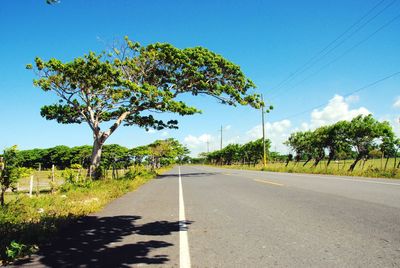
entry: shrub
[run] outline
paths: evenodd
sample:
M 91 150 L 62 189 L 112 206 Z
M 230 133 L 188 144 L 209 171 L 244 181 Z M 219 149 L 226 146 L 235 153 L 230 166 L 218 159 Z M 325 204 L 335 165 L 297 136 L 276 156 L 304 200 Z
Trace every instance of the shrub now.
M 92 181 L 86 179 L 86 175 L 85 177 L 84 172 L 82 169 L 67 169 L 62 172 L 61 176 L 64 178 L 65 182 L 61 187 L 61 191 L 65 192 L 77 187 L 89 188 L 91 186 L 92 182 Z M 74 164 L 77 165 L 79 164 Z
M 124 178 L 129 179 L 134 179 L 138 177 L 146 177 L 152 175 L 154 175 L 154 172 L 147 168 L 143 166 L 131 166 L 124 176 Z

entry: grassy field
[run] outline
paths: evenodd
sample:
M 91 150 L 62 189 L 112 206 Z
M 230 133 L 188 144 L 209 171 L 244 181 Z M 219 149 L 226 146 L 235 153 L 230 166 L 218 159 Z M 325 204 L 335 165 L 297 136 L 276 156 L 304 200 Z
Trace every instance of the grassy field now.
M 360 176 L 378 178 L 393 178 L 400 179 L 400 169 L 394 168 L 395 159 L 393 158 L 388 160 L 388 163 L 385 171 L 385 166 L 386 160 L 376 159 L 371 159 L 365 162 L 360 160 L 353 172 L 347 171 L 354 160 L 350 160 L 332 161 L 327 168 L 327 161 L 322 161 L 314 168 L 312 160 L 303 167 L 304 161 L 299 163 L 291 162 L 285 167 L 286 163 L 272 162 L 267 163 L 266 168 L 259 164 L 255 166 L 239 165 L 223 166 L 229 168 L 260 170 L 279 172 L 299 173 L 322 174 L 353 176 Z
M 66 183 L 56 192 L 52 194 L 48 191 L 41 191 L 38 196 L 34 195 L 30 198 L 25 192 L 9 193 L 6 194 L 6 206 L 0 209 L 0 265 L 8 262 L 20 257 L 28 255 L 36 250 L 40 244 L 46 241 L 60 228 L 66 225 L 71 221 L 99 210 L 112 200 L 128 192 L 136 189 L 140 186 L 156 176 L 156 175 L 165 171 L 165 169 L 157 170 L 157 174 L 143 168 L 130 173 L 131 175 L 112 180 L 111 178 L 97 181 L 87 181 L 79 185 L 70 185 Z M 38 174 L 44 182 L 49 182 L 47 171 L 43 171 Z

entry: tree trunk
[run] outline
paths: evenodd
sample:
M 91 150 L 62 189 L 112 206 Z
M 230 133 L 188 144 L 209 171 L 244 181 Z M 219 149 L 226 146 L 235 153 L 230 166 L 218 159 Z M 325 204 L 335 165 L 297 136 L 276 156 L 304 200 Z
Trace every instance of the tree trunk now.
M 0 203 L 1 207 L 3 207 L 5 203 L 4 197 L 5 193 L 5 190 L 3 189 L 1 189 L 0 198 Z
M 357 164 L 362 158 L 362 155 L 358 155 L 355 160 L 351 165 L 348 171 L 352 172 Z
M 99 139 L 95 138 L 94 141 L 92 150 L 91 161 L 91 167 L 89 172 L 91 172 L 91 177 L 95 179 L 100 179 L 101 175 L 102 175 L 99 169 L 101 157 L 102 149 L 104 142 L 99 141 Z
M 386 157 L 386 161 L 384 167 L 385 172 L 386 171 L 389 159 L 389 157 L 390 156 Z
M 368 159 L 368 157 L 365 157 L 363 162 L 362 165 L 362 171 L 364 168 L 365 164 Z
M 330 151 L 327 163 L 327 167 L 328 167 L 330 163 L 333 159 L 335 155 L 335 153 L 331 152 Z
M 329 157 L 327 163 L 327 167 L 328 167 L 330 163 L 333 158 Z
M 316 160 L 314 164 L 314 167 L 318 167 L 317 166 L 324 157 L 324 155 L 320 155 L 320 157 L 316 158 Z
M 309 157 L 303 165 L 303 167 L 311 160 L 313 159 L 310 157 Z

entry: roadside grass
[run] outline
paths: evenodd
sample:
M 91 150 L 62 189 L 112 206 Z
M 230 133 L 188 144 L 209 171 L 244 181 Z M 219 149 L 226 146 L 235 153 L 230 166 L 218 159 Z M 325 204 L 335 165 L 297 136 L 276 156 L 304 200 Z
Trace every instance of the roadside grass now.
M 35 171 L 32 173 L 33 177 L 33 191 L 39 190 L 40 191 L 46 190 L 50 190 L 51 184 L 52 170 L 43 170 L 41 171 Z M 30 176 L 22 178 L 18 181 L 18 190 L 23 192 L 29 190 L 30 184 Z M 65 182 L 62 175 L 64 171 L 62 170 L 55 170 L 55 175 L 54 173 L 56 187 L 57 186 L 61 185 Z M 116 170 L 115 173 L 118 178 L 124 176 L 127 170 Z M 107 178 L 112 178 L 112 170 L 107 170 L 105 176 Z M 82 173 L 86 173 L 87 171 L 83 169 Z
M 5 264 L 18 258 L 28 255 L 35 252 L 41 244 L 45 242 L 62 227 L 78 218 L 100 210 L 108 203 L 112 200 L 121 196 L 126 193 L 134 190 L 156 176 L 168 170 L 164 168 L 154 172 L 142 169 L 132 171 L 133 176 L 122 177 L 119 179 L 107 179 L 96 181 L 90 181 L 80 186 L 64 184 L 57 192 L 52 194 L 48 191 L 42 190 L 39 195 L 30 197 L 25 193 L 6 193 L 6 206 L 0 209 L 0 263 Z
M 252 165 L 224 165 L 223 168 L 229 168 L 253 170 L 259 170 L 277 172 L 298 173 L 319 174 L 323 174 L 345 176 L 355 176 L 377 178 L 387 178 L 400 179 L 400 169 L 394 167 L 395 161 L 392 157 L 388 162 L 385 170 L 386 159 L 383 160 L 379 159 L 371 159 L 365 162 L 360 160 L 353 172 L 347 171 L 354 160 L 331 161 L 330 165 L 327 168 L 327 161 L 322 161 L 315 167 L 313 166 L 314 162 L 311 161 L 304 166 L 303 167 L 304 161 L 300 161 L 299 163 L 291 162 L 286 167 L 286 163 L 278 162 L 268 162 L 265 168 L 262 164 Z M 397 159 L 397 164 L 398 162 L 400 159 Z
M 51 170 L 44 170 L 42 171 L 35 171 L 32 173 L 33 177 L 33 187 L 34 191 L 38 188 L 40 189 L 38 190 L 50 189 L 50 185 L 52 173 Z M 21 191 L 26 191 L 29 189 L 30 181 L 30 176 L 22 178 L 18 181 L 18 189 Z M 61 185 L 64 181 L 62 177 L 62 171 L 60 170 L 56 170 L 55 173 L 55 182 L 57 185 Z

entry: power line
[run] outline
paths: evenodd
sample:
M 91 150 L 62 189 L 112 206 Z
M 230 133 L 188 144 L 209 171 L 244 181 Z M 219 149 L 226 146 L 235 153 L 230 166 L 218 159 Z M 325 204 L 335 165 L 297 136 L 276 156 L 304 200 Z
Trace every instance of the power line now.
M 220 150 L 222 150 L 223 146 L 223 135 L 222 137 L 223 133 L 223 129 L 222 124 L 220 130 L 221 135 L 220 140 Z
M 357 89 L 347 93 L 343 95 L 343 97 L 347 97 L 352 95 L 356 93 L 376 85 L 382 82 L 398 75 L 400 75 L 400 71 L 398 71 L 396 72 L 391 74 L 375 81 Z M 328 103 L 330 102 L 325 102 L 323 103 L 306 110 L 300 112 L 295 114 L 293 114 L 284 118 L 275 121 L 280 121 L 296 117 L 311 111 L 322 107 Z
M 360 41 L 329 62 L 321 67 L 311 74 L 297 83 L 288 88 L 285 92 L 286 93 L 292 89 L 295 88 L 304 82 L 313 77 L 337 61 L 345 56 L 353 50 L 361 45 L 367 41 L 371 38 L 376 34 L 400 18 L 400 14 L 398 14 L 398 15 L 391 19 L 391 20 L 384 24 L 372 33 L 365 38 Z M 271 97 L 271 100 L 272 99 L 276 98 L 277 94 L 275 97 Z M 284 94 L 283 92 L 281 95 Z
M 366 13 L 337 37 L 321 50 L 316 54 L 312 57 L 292 74 L 282 81 L 276 86 L 271 89 L 272 90 L 277 89 L 278 92 L 282 87 L 283 85 L 288 82 L 293 80 L 296 76 L 301 74 L 313 67 L 317 63 L 349 39 L 362 29 L 373 20 L 381 14 L 392 5 L 393 5 L 396 0 L 392 1 L 377 13 L 357 28 L 344 38 L 342 38 L 367 17 L 386 0 L 381 0 Z M 277 95 L 275 91 L 275 94 L 270 97 L 273 98 Z M 340 42 L 335 45 L 333 44 L 342 39 Z M 334 45 L 333 47 L 330 46 Z
M 377 4 L 373 7 L 365 14 L 348 28 L 341 34 L 313 57 L 298 69 L 296 70 L 294 74 L 290 75 L 284 82 L 292 81 L 297 74 L 301 74 L 308 70 L 325 57 L 353 36 L 362 29 L 369 23 L 377 17 L 394 3 L 397 0 L 394 0 L 387 5 L 375 15 L 365 22 L 352 32 L 352 33 L 342 40 L 332 48 L 322 55 L 323 56 L 317 57 L 325 51 L 332 45 L 342 38 L 346 34 L 353 28 L 363 20 L 371 13 L 380 5 L 386 0 L 382 0 Z M 283 83 L 280 83 L 280 86 L 270 90 L 282 88 Z M 275 97 L 276 93 L 271 98 Z

